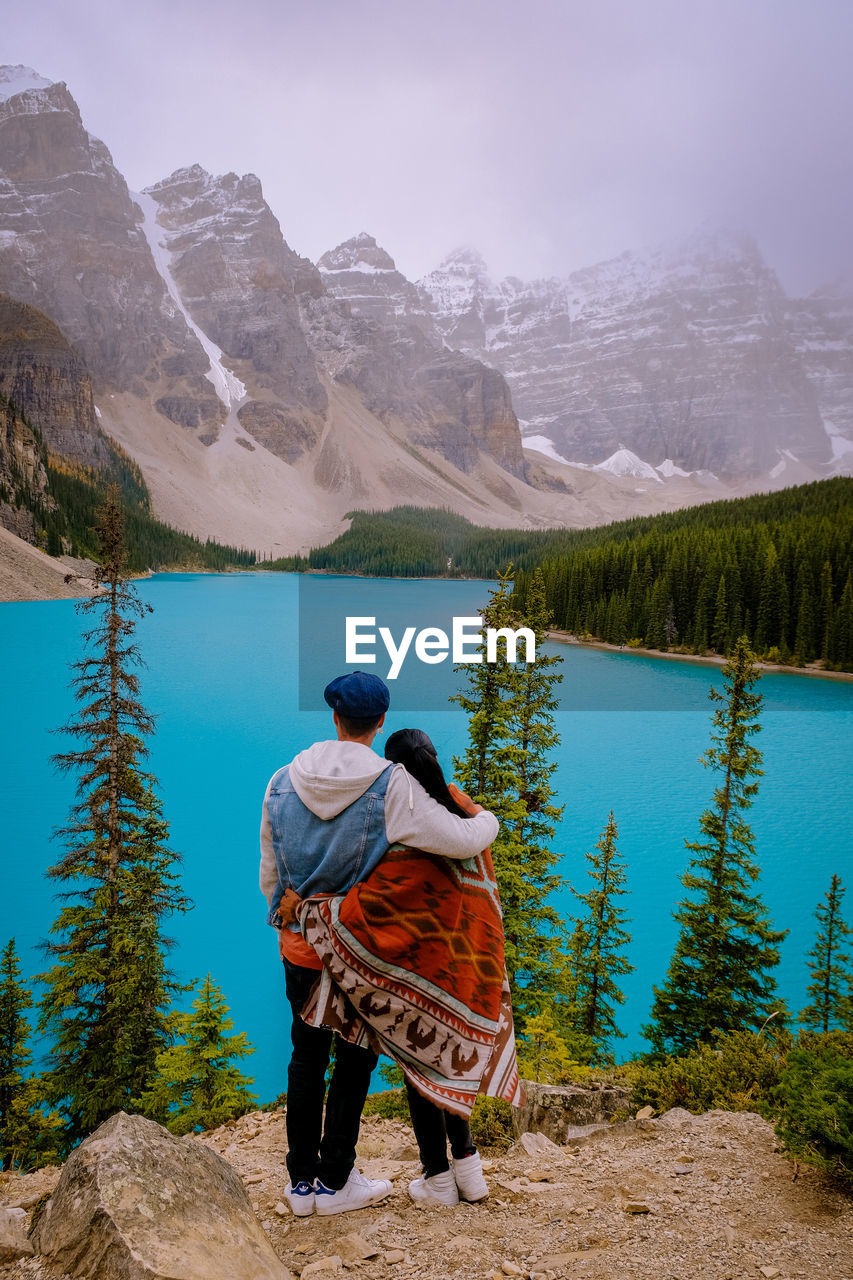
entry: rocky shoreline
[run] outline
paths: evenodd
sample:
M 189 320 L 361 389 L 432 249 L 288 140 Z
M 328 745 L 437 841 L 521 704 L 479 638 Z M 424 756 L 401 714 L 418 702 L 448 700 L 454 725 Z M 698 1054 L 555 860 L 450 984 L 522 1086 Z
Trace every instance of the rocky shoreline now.
M 0 603 L 32 602 L 81 597 L 91 594 L 95 584 L 91 576 L 95 569 L 94 562 L 77 560 L 67 557 L 52 557 L 0 525 Z
M 557 642 L 591 648 L 613 653 L 642 656 L 685 663 L 722 667 L 728 659 L 719 655 L 702 655 L 667 652 L 642 646 L 621 646 L 593 639 L 587 640 L 565 631 L 551 630 L 546 633 L 548 638 Z M 853 672 L 826 670 L 815 664 L 798 667 L 759 661 L 755 664 L 761 672 L 843 681 L 853 681 Z

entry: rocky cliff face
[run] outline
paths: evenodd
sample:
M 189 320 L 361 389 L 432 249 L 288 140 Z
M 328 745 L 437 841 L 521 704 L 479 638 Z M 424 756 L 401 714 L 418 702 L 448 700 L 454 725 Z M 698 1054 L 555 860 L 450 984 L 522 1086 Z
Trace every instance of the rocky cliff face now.
M 300 324 L 299 295 L 319 296 L 324 291 L 317 269 L 290 249 L 254 175 L 228 174 L 215 178 L 197 165 L 177 171 L 145 192 L 156 204 L 156 221 L 163 234 L 169 269 L 189 315 L 247 381 L 245 388 L 258 403 L 245 403 L 239 418 L 247 430 L 283 456 L 291 455 L 298 440 L 313 440 L 319 433 L 328 400 Z M 238 387 L 234 400 L 243 400 Z
M 290 249 L 254 175 L 213 177 L 197 165 L 179 170 L 134 198 L 103 144 L 88 133 L 68 89 L 21 67 L 0 70 L 0 289 L 47 312 L 60 326 L 91 371 L 107 412 L 109 394 L 129 392 L 142 403 L 138 409 L 124 407 L 125 419 L 138 424 L 150 407 L 205 446 L 218 441 L 230 413 L 229 437 L 250 451 L 257 443 L 292 466 L 327 446 L 329 380 L 343 374 L 343 384 L 369 396 L 368 410 L 393 420 L 414 443 L 431 448 L 468 470 L 483 451 L 520 476 L 524 465 L 508 392 L 495 375 L 465 359 L 447 360 L 425 311 L 414 321 L 418 294 L 364 237 L 351 264 L 381 273 L 406 293 L 399 323 L 391 305 L 370 315 L 373 328 L 359 328 L 360 311 L 330 297 L 321 272 Z M 343 281 L 346 251 L 326 266 Z M 341 334 L 353 340 L 353 349 L 337 359 Z
M 5 82 L 0 85 L 0 288 L 15 299 L 35 305 L 56 321 L 98 380 L 145 395 L 151 382 L 189 378 L 193 386 L 206 367 L 204 354 L 172 304 L 153 263 L 132 198 L 105 145 L 85 130 L 76 104 L 63 83 L 51 83 L 24 68 L 7 68 Z
M 84 363 L 56 324 L 35 308 L 0 294 L 0 393 L 20 409 L 39 430 L 49 450 L 84 465 L 102 466 L 108 459 L 105 441 L 98 425 L 89 374 Z
M 441 343 L 441 337 L 417 287 L 398 271 L 392 257 L 368 233 L 360 233 L 323 255 L 317 264 L 326 289 L 337 298 L 348 303 L 353 314 L 371 319 L 392 330 L 400 328 L 406 330 L 413 323 L 433 342 Z
M 35 527 L 30 508 L 33 504 L 49 505 L 48 482 L 43 445 L 31 427 L 24 422 L 20 413 L 4 400 L 0 400 L 0 525 L 28 542 L 35 541 Z
M 422 296 L 444 338 L 505 372 L 526 433 L 548 437 L 562 457 L 587 464 L 600 462 L 624 445 L 654 466 L 668 459 L 688 471 L 706 468 L 726 476 L 756 475 L 771 470 L 786 449 L 814 467 L 826 462 L 829 452 L 816 391 L 787 322 L 788 302 L 776 278 L 749 237 L 722 233 L 699 235 L 671 249 L 642 256 L 629 254 L 572 275 L 568 280 L 525 283 L 512 278 L 493 284 L 479 255 L 460 250 L 420 283 Z
M 502 468 L 521 478 L 525 473 L 519 430 L 508 386 L 499 371 L 460 351 L 447 349 L 416 289 L 397 269 L 391 256 L 364 232 L 324 255 L 318 263 L 326 289 L 337 301 L 303 308 L 313 344 L 331 377 L 359 387 L 373 412 L 410 424 L 413 442 L 436 450 L 461 470 L 470 472 L 482 451 L 493 457 Z
M 790 304 L 787 319 L 797 350 L 810 382 L 816 393 L 818 405 L 833 454 L 832 470 L 849 474 L 853 466 L 853 281 L 840 281 L 818 289 L 807 298 Z

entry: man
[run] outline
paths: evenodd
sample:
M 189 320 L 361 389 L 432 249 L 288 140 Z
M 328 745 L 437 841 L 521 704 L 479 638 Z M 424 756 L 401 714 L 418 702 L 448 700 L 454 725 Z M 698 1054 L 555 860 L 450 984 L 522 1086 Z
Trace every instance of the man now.
M 315 893 L 342 893 L 367 876 L 393 843 L 455 858 L 471 857 L 493 842 L 499 829 L 496 817 L 485 810 L 470 818 L 458 818 L 431 798 L 401 765 L 393 765 L 371 749 L 391 700 L 387 686 L 373 675 L 358 671 L 337 677 L 323 692 L 332 713 L 337 739 L 314 744 L 272 777 L 264 798 L 261 832 L 260 886 L 269 903 L 268 923 L 280 927 L 279 908 L 288 889 L 303 898 Z M 375 1204 L 391 1192 L 391 1182 L 367 1180 L 354 1166 L 361 1114 L 376 1060 L 374 1053 L 336 1037 L 335 1063 L 323 1120 L 325 1078 L 333 1037 L 329 1030 L 307 1026 L 299 1016 L 322 965 L 293 923 L 281 930 L 280 945 L 292 1018 L 292 1053 L 288 1073 L 287 1129 L 288 1201 L 297 1216 L 343 1212 Z

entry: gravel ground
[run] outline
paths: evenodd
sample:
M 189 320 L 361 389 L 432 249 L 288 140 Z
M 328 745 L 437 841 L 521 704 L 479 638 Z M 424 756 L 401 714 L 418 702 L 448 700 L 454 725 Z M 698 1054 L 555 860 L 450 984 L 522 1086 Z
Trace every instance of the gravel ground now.
M 368 1118 L 363 1123 L 358 1162 L 368 1176 L 391 1178 L 395 1191 L 382 1205 L 333 1218 L 293 1218 L 282 1199 L 286 1182 L 284 1113 L 256 1113 L 199 1138 L 225 1157 L 240 1172 L 256 1213 L 279 1256 L 293 1274 L 308 1278 L 352 1270 L 367 1278 L 443 1280 L 447 1277 L 583 1277 L 604 1280 L 625 1276 L 658 1280 L 737 1280 L 749 1276 L 761 1280 L 853 1280 L 853 1200 L 823 1175 L 802 1165 L 798 1170 L 779 1153 L 771 1126 L 755 1114 L 712 1111 L 696 1118 L 678 1110 L 659 1119 L 621 1124 L 590 1136 L 583 1145 L 558 1148 L 549 1143 L 533 1154 L 518 1145 L 509 1153 L 485 1157 L 491 1198 L 479 1205 L 418 1210 L 408 1198 L 407 1184 L 419 1171 L 411 1130 L 400 1122 Z M 54 1185 L 58 1172 L 48 1169 L 25 1177 L 2 1175 L 0 1201 L 26 1208 Z M 0 1268 L 2 1280 L 55 1280 L 42 1262 L 35 1259 Z

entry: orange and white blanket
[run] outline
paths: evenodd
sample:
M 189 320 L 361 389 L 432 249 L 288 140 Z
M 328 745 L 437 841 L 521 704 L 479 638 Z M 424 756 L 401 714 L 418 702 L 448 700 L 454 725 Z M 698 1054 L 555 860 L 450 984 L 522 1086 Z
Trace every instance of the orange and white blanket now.
M 502 917 L 490 851 L 461 862 L 398 846 L 388 851 L 378 867 L 345 895 L 317 896 L 303 900 L 296 909 L 303 935 L 322 961 L 323 971 L 301 1016 L 312 1025 L 331 1027 L 345 1039 L 391 1057 L 399 1064 L 409 1082 L 422 1094 L 446 1110 L 468 1117 L 478 1092 L 519 1104 L 522 1099 L 516 1061 L 510 994 L 504 963 Z

